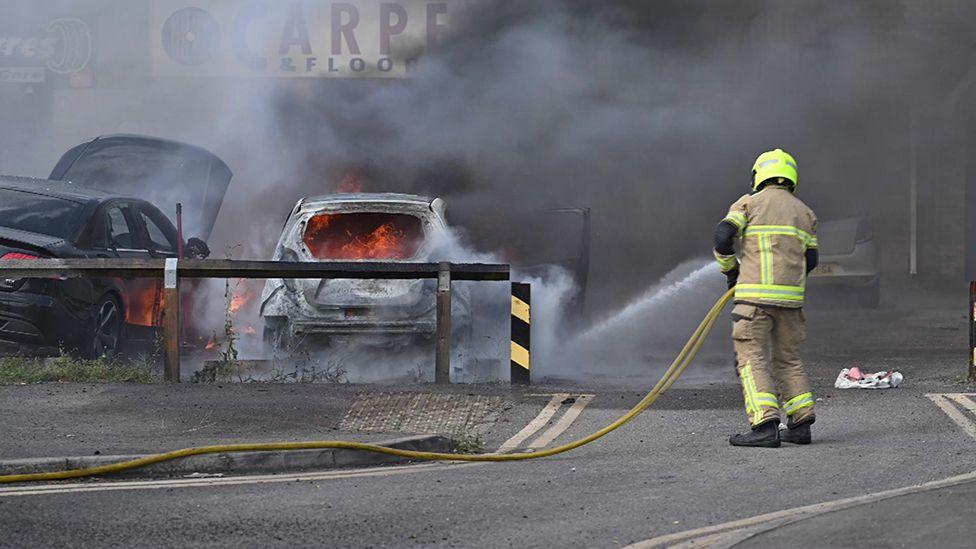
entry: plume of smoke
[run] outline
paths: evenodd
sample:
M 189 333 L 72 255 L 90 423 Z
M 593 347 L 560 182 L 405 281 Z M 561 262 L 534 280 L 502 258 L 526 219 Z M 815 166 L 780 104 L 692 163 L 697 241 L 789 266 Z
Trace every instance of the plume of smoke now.
M 498 0 L 457 4 L 447 42 L 424 58 L 410 78 L 399 81 L 196 80 L 135 83 L 130 91 L 96 90 L 115 98 L 112 109 L 59 108 L 54 118 L 73 122 L 58 135 L 63 148 L 100 133 L 137 132 L 184 140 L 213 149 L 233 167 L 236 175 L 210 245 L 215 250 L 242 243 L 240 256 L 268 258 L 286 214 L 300 196 L 329 193 L 350 166 L 368 173 L 369 190 L 427 193 L 446 197 L 458 225 L 472 227 L 476 249 L 504 249 L 507 236 L 477 230 L 502 212 L 573 206 L 593 207 L 593 267 L 587 301 L 595 315 L 605 315 L 640 295 L 647 283 L 709 247 L 709 232 L 727 205 L 745 190 L 751 160 L 758 151 L 779 145 L 795 153 L 801 165 L 801 192 L 824 217 L 858 208 L 881 220 L 879 231 L 900 226 L 889 186 L 902 178 L 905 122 L 911 97 L 934 98 L 932 89 L 952 81 L 924 55 L 968 50 L 971 32 L 957 21 L 972 20 L 968 3 L 934 2 L 922 8 L 910 2 L 868 0 L 843 4 L 749 0 L 730 2 L 654 1 L 582 2 L 578 0 Z M 146 9 L 137 2 L 67 0 L 45 3 L 17 0 L 1 8 L 5 21 L 38 20 L 72 11 L 93 12 L 110 22 L 103 28 L 140 29 Z M 144 35 L 131 31 L 98 35 L 103 60 L 124 60 L 143 49 Z M 33 143 L 18 150 L 49 148 L 51 143 L 10 110 L 0 114 L 18 123 L 4 125 Z M 644 352 L 621 344 L 609 349 L 626 368 L 640 364 Z M 700 310 L 702 303 L 660 298 L 672 316 Z M 651 317 L 635 315 L 630 341 L 645 341 L 640 325 Z M 684 335 L 694 325 L 656 324 L 661 332 Z M 714 292 L 702 285 L 701 300 Z M 655 341 L 664 349 L 674 341 Z M 39 174 L 51 165 L 34 166 Z
M 816 205 L 847 215 L 858 209 L 878 210 L 876 187 L 886 180 L 864 169 L 884 162 L 864 162 L 864 155 L 879 155 L 883 145 L 870 145 L 878 132 L 888 132 L 893 121 L 864 105 L 897 105 L 886 84 L 915 66 L 910 61 L 889 59 L 885 44 L 906 17 L 899 9 L 870 2 L 828 7 L 792 3 L 754 2 L 715 5 L 666 1 L 599 3 L 550 0 L 532 3 L 503 1 L 463 3 L 452 20 L 453 36 L 423 60 L 410 78 L 399 82 L 284 83 L 248 86 L 234 91 L 218 116 L 224 150 L 248 152 L 238 159 L 238 193 L 227 203 L 222 235 L 247 242 L 256 256 L 267 255 L 270 231 L 298 195 L 329 193 L 344 171 L 353 166 L 369 173 L 369 190 L 427 193 L 446 197 L 458 224 L 473 227 L 477 246 L 494 250 L 500 236 L 482 231 L 497 212 L 586 205 L 595 211 L 591 303 L 601 314 L 633 297 L 647 280 L 706 249 L 710 229 L 725 207 L 747 189 L 748 171 L 755 153 L 778 145 L 795 152 L 803 168 L 802 192 Z M 830 182 L 837 169 L 861 183 L 840 195 Z M 277 146 L 254 148 L 253 135 Z M 786 82 L 770 77 L 788 74 Z
M 532 284 L 532 348 L 533 376 L 542 379 L 560 370 L 556 356 L 560 345 L 568 335 L 568 306 L 578 289 L 569 272 L 552 265 L 542 273 L 528 274 L 514 268 L 512 274 L 512 280 Z M 495 359 L 502 358 L 497 379 L 507 379 L 510 335 L 510 288 L 508 283 L 486 283 L 456 282 L 456 286 L 470 298 L 474 338 L 469 349 L 462 350 L 462 355 Z M 443 261 L 479 263 L 505 263 L 498 254 L 478 251 L 456 230 L 449 230 L 436 236 L 431 244 L 430 261 Z

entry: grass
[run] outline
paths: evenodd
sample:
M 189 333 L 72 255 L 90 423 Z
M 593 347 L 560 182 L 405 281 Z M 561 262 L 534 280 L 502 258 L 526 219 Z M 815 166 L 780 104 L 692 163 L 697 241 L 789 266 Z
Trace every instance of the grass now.
M 19 357 L 0 358 L 0 385 L 47 383 L 162 383 L 162 377 L 154 372 L 150 361 L 141 359 L 128 362 L 118 360 L 102 358 L 91 360 L 78 360 L 67 355 L 63 355 L 52 359 L 39 359 Z
M 484 446 L 479 436 L 467 434 L 455 440 L 454 453 L 459 454 L 480 454 L 483 450 Z

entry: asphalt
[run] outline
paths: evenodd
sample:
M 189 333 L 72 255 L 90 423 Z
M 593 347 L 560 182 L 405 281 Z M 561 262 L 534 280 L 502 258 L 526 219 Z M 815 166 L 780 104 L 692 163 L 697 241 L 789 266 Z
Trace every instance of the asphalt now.
M 10 436 L 0 437 L 0 460 L 42 457 L 153 453 L 209 444 L 337 439 L 368 440 L 406 434 L 446 434 L 454 436 L 467 434 L 437 431 L 437 417 L 413 430 L 374 430 L 359 432 L 341 428 L 343 418 L 361 395 L 378 394 L 446 395 L 462 403 L 479 395 L 496 398 L 498 418 L 471 436 L 478 436 L 487 446 L 500 444 L 535 416 L 548 399 L 540 387 L 516 388 L 506 385 L 436 387 L 431 385 L 408 386 L 323 384 L 198 384 L 164 385 L 114 384 L 64 384 L 0 386 L 0 430 Z M 624 405 L 637 401 L 638 393 L 620 393 Z
M 680 385 L 627 427 L 574 452 L 539 461 L 476 465 L 403 466 L 276 482 L 244 478 L 232 483 L 126 486 L 121 482 L 95 481 L 38 492 L 36 488 L 0 489 L 0 546 L 158 547 L 307 546 L 379 547 L 420 546 L 475 547 L 525 546 L 618 547 L 660 536 L 797 507 L 924 483 L 974 471 L 973 440 L 925 395 L 970 392 L 963 379 L 966 353 L 965 299 L 935 297 L 915 303 L 891 303 L 878 312 L 829 307 L 809 310 L 810 340 L 806 356 L 818 398 L 814 445 L 757 450 L 728 447 L 727 435 L 744 427 L 739 392 L 731 369 L 695 378 L 709 381 Z M 140 402 L 157 403 L 149 394 L 169 395 L 170 400 L 197 391 L 198 411 L 189 400 L 159 413 L 150 405 L 141 417 L 182 417 L 178 430 L 192 429 L 210 409 L 234 406 L 229 412 L 215 411 L 219 426 L 183 434 L 160 430 L 131 443 L 150 450 L 185 440 L 299 437 L 329 433 L 359 436 L 332 430 L 344 407 L 365 388 L 277 387 L 262 387 L 146 388 L 141 397 L 126 397 L 134 388 L 122 386 L 99 387 L 112 398 L 95 398 L 70 410 L 58 407 L 58 395 L 76 395 L 81 386 L 11 387 L 0 390 L 2 426 L 17 425 L 17 438 L 32 438 L 31 424 L 44 424 L 43 438 L 81 428 L 98 409 L 113 417 Z M 843 547 L 950 546 L 965 539 L 972 486 L 959 487 L 898 498 L 783 526 L 744 541 L 772 546 L 797 545 Z M 451 388 L 459 394 L 496 394 L 504 405 L 484 442 L 489 449 L 524 426 L 548 400 L 532 394 L 562 391 L 597 395 L 554 444 L 585 436 L 616 418 L 640 396 L 636 388 L 586 385 L 534 387 L 525 392 L 499 386 Z M 831 386 L 840 368 L 857 364 L 867 371 L 895 367 L 907 377 L 904 387 L 887 391 L 839 391 Z M 1 451 L 27 452 L 79 447 L 73 441 L 0 442 Z M 32 391 L 52 390 L 49 411 L 31 420 Z M 87 448 L 109 448 L 114 434 L 108 430 L 87 442 Z M 291 411 L 275 419 L 259 417 L 262 409 Z M 99 409 L 102 400 L 116 402 Z
M 945 548 L 971 548 L 976 538 L 976 522 L 972 521 L 971 511 L 976 495 L 976 481 L 956 486 L 907 495 L 847 510 L 827 513 L 760 533 L 736 545 L 737 548 L 783 547 L 796 544 L 796 540 L 816 540 L 817 547 L 830 548 L 864 548 L 887 547 L 910 548 L 936 545 Z

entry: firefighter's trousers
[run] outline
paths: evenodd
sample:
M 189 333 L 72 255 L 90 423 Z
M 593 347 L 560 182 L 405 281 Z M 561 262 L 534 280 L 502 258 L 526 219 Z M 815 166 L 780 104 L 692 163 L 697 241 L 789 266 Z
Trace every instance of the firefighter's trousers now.
M 756 306 L 738 303 L 732 310 L 733 324 L 732 336 L 738 362 L 738 372 L 742 385 L 746 409 L 751 425 L 755 426 L 780 417 L 781 412 L 787 416 L 789 426 L 814 419 L 814 399 L 799 353 L 800 346 L 806 339 L 805 318 L 801 309 Z

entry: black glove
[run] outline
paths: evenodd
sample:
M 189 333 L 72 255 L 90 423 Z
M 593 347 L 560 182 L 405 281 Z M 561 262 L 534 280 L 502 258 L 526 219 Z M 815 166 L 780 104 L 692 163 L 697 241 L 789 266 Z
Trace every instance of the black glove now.
M 736 268 L 729 271 L 726 271 L 722 274 L 725 274 L 727 278 L 728 288 L 731 289 L 736 286 L 740 271 Z
M 184 257 L 191 259 L 205 259 L 210 256 L 211 251 L 205 242 L 198 238 L 189 238 L 184 247 Z

